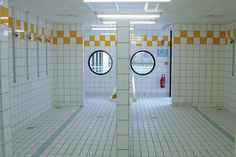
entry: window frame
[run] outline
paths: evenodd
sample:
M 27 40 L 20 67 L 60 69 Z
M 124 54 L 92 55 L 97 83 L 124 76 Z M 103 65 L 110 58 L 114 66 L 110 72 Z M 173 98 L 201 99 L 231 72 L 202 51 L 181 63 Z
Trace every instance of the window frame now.
M 97 50 L 95 51 L 89 56 L 88 61 L 88 66 L 89 68 L 94 74 L 99 75 L 105 75 L 110 72 L 113 66 L 113 60 L 110 54 L 104 50 Z M 102 52 L 107 54 L 109 56 L 111 60 L 111 65 L 108 71 L 104 73 L 98 73 L 94 71 L 91 67 L 90 62 L 90 60 L 94 54 L 99 53 L 97 52 Z
M 156 63 L 155 56 L 154 58 L 153 53 L 152 55 L 149 51 L 145 50 L 141 50 L 136 52 L 132 55 L 132 56 L 130 60 L 130 66 L 132 70 L 135 74 L 143 76 L 148 75 L 155 69 Z M 136 71 L 134 69 L 132 65 L 133 57 L 134 59 L 135 55 L 139 54 L 137 53 L 142 53 L 140 52 L 144 52 L 149 54 L 152 58 L 154 62 L 153 65 L 152 69 L 147 73 L 143 74 L 139 73 Z

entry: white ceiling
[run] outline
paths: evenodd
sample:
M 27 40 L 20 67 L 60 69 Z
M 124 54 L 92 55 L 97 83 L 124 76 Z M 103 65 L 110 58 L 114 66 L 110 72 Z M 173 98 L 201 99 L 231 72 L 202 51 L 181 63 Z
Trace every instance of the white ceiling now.
M 9 0 L 9 5 L 12 6 L 13 5 L 20 9 L 24 11 L 29 11 L 33 14 L 46 18 L 46 17 L 51 21 L 57 23 L 82 23 L 88 27 L 93 24 L 101 24 L 101 20 L 96 19 L 96 13 L 133 13 L 144 13 L 144 7 L 145 3 L 117 3 L 120 9 L 118 12 L 115 3 L 91 3 L 87 4 L 82 1 L 84 0 Z M 161 17 L 157 20 L 158 24 L 153 26 L 145 26 L 145 28 L 160 28 L 168 26 L 165 24 L 180 23 L 227 23 L 236 20 L 236 0 L 173 0 L 169 3 L 160 3 L 157 11 L 161 13 Z M 223 17 L 215 18 L 205 18 L 206 15 L 223 15 Z M 141 25 L 136 28 L 143 28 Z

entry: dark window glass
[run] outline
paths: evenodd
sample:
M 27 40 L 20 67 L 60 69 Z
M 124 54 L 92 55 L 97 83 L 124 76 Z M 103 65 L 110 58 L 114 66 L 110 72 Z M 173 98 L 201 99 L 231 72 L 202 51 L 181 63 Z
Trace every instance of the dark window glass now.
M 103 50 L 98 50 L 94 52 L 90 55 L 88 62 L 88 65 L 91 71 L 96 74 L 99 75 L 104 75 L 106 74 L 111 70 L 113 63 L 111 56 L 105 51 Z

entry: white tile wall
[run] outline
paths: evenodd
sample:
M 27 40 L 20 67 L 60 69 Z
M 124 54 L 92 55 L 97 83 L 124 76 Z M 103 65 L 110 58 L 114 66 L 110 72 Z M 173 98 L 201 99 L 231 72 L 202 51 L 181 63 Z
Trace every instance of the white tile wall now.
M 10 109 L 9 98 L 9 82 L 8 63 L 9 54 L 8 51 L 8 27 L 5 25 L 1 25 L 0 23 L 0 156 L 9 157 L 13 156 L 12 155 L 12 137 L 11 132 L 12 134 L 11 127 L 11 118 L 10 113 L 11 113 Z M 1 6 L 7 7 L 8 1 L 3 0 L 5 1 L 1 1 Z M 0 11 L 1 13 L 1 8 Z
M 164 46 L 158 46 L 157 42 L 153 42 L 153 46 L 147 46 L 144 41 L 142 45 L 143 46 L 136 46 L 135 42 L 131 42 L 131 56 L 136 52 L 141 50 L 145 50 L 148 51 L 155 57 L 156 63 L 155 69 L 150 74 L 143 76 L 135 74 L 131 69 L 131 74 L 134 74 L 135 77 L 136 89 L 137 94 L 142 95 L 165 96 L 169 96 L 169 92 L 170 64 L 170 50 L 168 56 L 169 57 L 158 57 L 157 54 L 157 50 L 166 48 L 169 49 L 168 42 L 167 44 L 166 42 Z M 137 38 L 142 38 L 145 34 L 147 37 L 147 41 L 152 41 L 152 36 L 158 36 L 158 41 L 161 41 L 163 36 L 168 36 L 170 37 L 169 33 L 171 32 L 167 31 L 157 31 L 144 30 L 140 31 L 133 31 L 132 34 Z M 166 78 L 166 86 L 164 89 L 160 88 L 160 79 L 162 74 L 165 74 Z M 168 62 L 168 65 L 165 65 L 166 62 Z
M 72 42 L 69 44 L 63 44 L 63 40 L 64 39 L 60 38 L 57 45 L 54 45 L 54 97 L 55 105 L 66 106 L 72 106 L 83 105 L 84 96 L 83 77 L 84 72 L 83 65 L 83 61 L 84 51 L 82 43 L 81 45 Z M 69 36 L 69 31 L 72 30 L 76 30 L 77 32 L 77 36 L 83 36 L 83 26 L 79 25 L 72 24 L 70 25 L 54 25 L 54 33 L 57 33 L 57 31 L 64 31 L 64 34 Z
M 85 74 L 84 78 L 85 82 L 85 91 L 86 95 L 111 95 L 112 92 L 116 86 L 116 47 L 115 42 L 111 42 L 111 46 L 105 46 L 105 45 L 104 41 L 100 41 L 100 46 L 91 45 L 93 46 L 85 46 L 84 49 L 84 64 Z M 112 58 L 113 62 L 113 66 L 110 72 L 104 75 L 97 75 L 95 74 L 89 69 L 88 64 L 88 60 L 90 55 L 97 50 L 103 50 L 110 54 Z M 85 31 L 85 35 L 84 38 L 85 40 L 89 40 L 89 35 L 94 35 L 95 36 L 95 40 L 99 41 L 99 36 L 101 35 L 105 35 L 106 40 L 109 40 L 110 36 L 111 35 L 115 35 L 114 32 L 108 32 L 110 31 L 104 32 L 96 31 Z
M 105 46 L 103 42 L 99 42 L 102 44 L 99 46 L 92 45 L 84 47 L 85 53 L 85 60 L 84 64 L 85 70 L 85 91 L 86 95 L 110 95 L 115 88 L 116 80 L 116 75 L 115 77 L 116 71 L 116 45 L 112 42 L 111 46 Z M 144 43 L 141 47 L 136 45 L 135 43 L 131 41 L 131 46 L 130 55 L 131 55 L 140 50 L 146 50 L 152 53 L 156 60 L 156 66 L 153 72 L 146 76 L 142 76 L 135 74 L 135 80 L 137 93 L 141 95 L 147 94 L 148 95 L 165 96 L 169 96 L 169 67 L 169 63 L 166 67 L 165 62 L 169 62 L 169 57 L 161 58 L 157 58 L 157 49 L 167 47 L 158 47 L 157 43 L 152 46 L 148 46 Z M 90 55 L 97 50 L 104 50 L 108 52 L 112 56 L 113 60 L 113 68 L 108 74 L 104 75 L 97 75 L 92 72 L 91 71 L 88 66 L 88 60 Z M 169 31 L 151 31 L 145 30 L 147 31 L 136 31 L 132 32 L 133 36 L 140 37 L 147 35 L 150 41 L 153 35 L 157 35 L 159 42 L 164 34 L 169 36 Z M 99 41 L 99 35 L 103 34 L 108 39 L 110 35 L 116 35 L 116 33 L 107 31 L 108 32 L 100 31 L 85 31 L 85 40 L 89 41 L 89 35 L 95 35 L 95 40 Z M 160 77 L 162 73 L 166 74 L 166 88 L 161 90 L 159 83 Z
M 224 56 L 224 46 L 220 45 L 215 45 L 211 44 L 205 45 L 201 45 L 198 43 L 193 44 L 178 44 L 173 46 L 173 91 L 172 89 L 173 97 L 173 103 L 178 104 L 188 104 L 206 106 L 223 106 L 223 86 L 224 78 L 223 76 L 224 72 L 223 68 Z M 180 30 L 187 30 L 189 34 L 195 29 L 199 31 L 204 34 L 207 30 L 211 30 L 215 33 L 219 33 L 220 29 L 219 25 L 193 25 L 177 24 L 173 26 L 173 37 L 178 36 Z
M 236 103 L 236 96 L 235 98 L 236 92 L 236 72 L 234 76 L 232 76 L 232 66 L 233 48 L 233 44 L 228 43 L 225 47 L 224 53 L 225 57 L 225 61 L 224 72 L 225 70 L 224 77 L 224 97 L 225 107 L 234 112 L 235 114 L 236 112 L 236 106 L 235 101 Z M 236 23 L 232 23 L 225 26 L 225 31 L 230 31 L 230 35 L 228 40 L 230 40 L 230 38 L 234 38 L 234 40 L 236 36 L 234 33 L 236 32 L 234 32 L 236 28 Z M 234 66 L 236 71 L 236 63 Z M 236 43 L 235 41 L 234 45 Z M 236 57 L 235 58 L 236 60 Z
M 27 81 L 26 64 L 26 44 L 25 40 L 21 40 L 19 36 L 15 39 L 16 61 L 16 82 L 14 82 L 13 77 L 13 51 L 12 38 L 10 33 L 9 38 L 9 68 L 10 80 L 9 78 L 10 86 L 10 101 L 11 109 L 12 127 L 12 131 L 14 132 L 23 127 L 31 121 L 39 116 L 44 112 L 50 109 L 52 106 L 53 101 L 52 96 L 52 54 L 51 56 L 52 45 L 48 43 L 48 57 L 49 75 L 46 75 L 46 44 L 39 42 L 39 78 L 37 75 L 37 45 L 35 41 L 29 41 L 29 78 Z M 16 18 L 21 20 L 25 20 L 25 14 L 19 11 L 16 11 Z M 41 34 L 41 26 L 45 27 L 46 21 L 44 20 L 40 20 L 39 25 L 39 34 Z M 36 28 L 36 18 L 30 15 L 29 19 L 29 23 L 34 23 Z M 9 9 L 10 14 L 12 9 Z M 48 27 L 50 28 L 50 24 Z

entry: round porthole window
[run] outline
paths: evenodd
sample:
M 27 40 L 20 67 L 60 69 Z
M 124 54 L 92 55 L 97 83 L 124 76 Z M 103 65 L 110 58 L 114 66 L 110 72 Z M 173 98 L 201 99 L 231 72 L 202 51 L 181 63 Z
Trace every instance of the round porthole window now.
M 154 70 L 155 66 L 156 62 L 155 64 L 155 59 L 153 55 L 149 52 L 144 50 L 143 50 L 136 52 L 132 57 L 130 63 L 131 64 L 131 68 L 136 74 L 141 75 L 147 75 L 149 74 Z
M 94 52 L 90 55 L 90 56 L 88 60 L 88 65 L 91 71 L 96 74 L 99 75 L 104 75 L 106 74 L 111 70 L 113 63 L 111 56 L 105 51 L 103 50 L 98 50 Z

